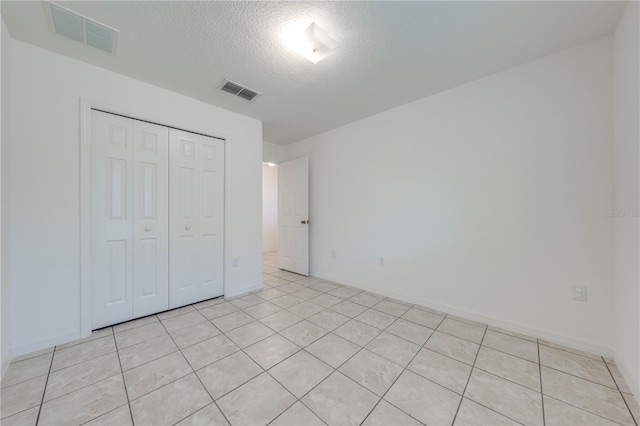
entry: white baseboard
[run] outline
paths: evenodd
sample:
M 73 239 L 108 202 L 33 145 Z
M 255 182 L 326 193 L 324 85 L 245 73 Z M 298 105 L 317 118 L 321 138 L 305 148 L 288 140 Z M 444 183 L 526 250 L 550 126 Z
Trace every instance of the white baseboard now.
M 640 404 L 640 382 L 638 382 L 638 378 L 633 376 L 625 366 L 624 364 L 620 363 L 618 359 L 614 356 L 614 361 L 623 378 L 628 386 L 631 390 L 637 402 Z
M 602 346 L 551 331 L 531 326 L 507 319 L 484 314 L 479 312 L 442 303 L 428 299 L 391 291 L 387 289 L 347 280 L 325 274 L 314 272 L 311 276 L 368 291 L 409 303 L 415 304 L 470 320 L 522 334 L 546 340 L 555 343 L 603 356 L 613 358 L 613 352 L 612 348 Z
M 23 355 L 40 350 L 49 348 L 53 346 L 64 344 L 82 338 L 80 329 L 75 331 L 64 333 L 42 341 L 13 347 L 12 352 L 14 357 Z
M 11 363 L 12 357 L 4 357 L 3 356 L 2 361 L 0 376 L 0 383 L 2 379 L 8 368 L 10 363 Z
M 258 283 L 260 284 L 256 284 L 239 288 L 229 292 L 225 293 L 224 297 L 228 298 L 233 297 L 259 290 L 263 289 L 264 287 L 263 283 Z
M 80 329 L 75 331 L 64 333 L 42 341 L 13 347 L 12 352 L 13 356 L 19 356 L 58 345 L 66 343 L 79 339 L 83 337 L 87 337 L 90 333 L 83 335 Z M 251 285 L 236 289 L 229 293 L 225 294 L 225 297 L 233 297 L 259 290 L 263 288 L 263 283 Z M 4 360 L 3 359 L 2 372 L 3 374 L 8 366 L 4 366 Z

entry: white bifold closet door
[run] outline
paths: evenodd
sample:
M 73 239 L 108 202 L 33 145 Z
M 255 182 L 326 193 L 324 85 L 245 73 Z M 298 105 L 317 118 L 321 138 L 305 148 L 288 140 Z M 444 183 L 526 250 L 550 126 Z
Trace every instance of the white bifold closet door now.
M 224 141 L 98 111 L 92 111 L 91 120 L 92 143 L 91 148 L 91 264 L 93 328 L 99 328 L 207 299 L 223 295 L 224 163 Z
M 170 307 L 172 308 L 215 297 L 223 294 L 224 156 L 224 140 L 217 139 L 170 128 L 170 224 L 169 228 L 171 253 L 170 260 Z
M 92 139 L 92 180 L 91 184 L 92 198 L 92 273 L 93 329 L 143 316 L 168 309 L 168 271 L 168 128 L 98 111 L 92 111 L 91 121 Z

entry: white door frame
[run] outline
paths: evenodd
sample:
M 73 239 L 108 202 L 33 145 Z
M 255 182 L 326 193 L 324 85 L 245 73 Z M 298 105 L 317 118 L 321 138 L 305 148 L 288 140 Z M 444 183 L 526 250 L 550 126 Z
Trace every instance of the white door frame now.
M 229 169 L 231 154 L 231 138 L 223 132 L 206 130 L 186 124 L 177 122 L 170 116 L 159 117 L 150 115 L 143 112 L 132 110 L 124 106 L 117 105 L 80 97 L 80 104 L 80 230 L 80 318 L 81 338 L 89 336 L 92 330 L 91 268 L 91 110 L 96 109 L 107 112 L 174 128 L 223 140 L 225 144 L 224 185 L 224 219 L 223 264 L 224 294 L 227 294 L 230 270 L 226 264 L 226 260 L 232 258 L 227 255 L 229 251 L 227 235 L 230 235 L 231 226 L 230 203 L 230 180 Z

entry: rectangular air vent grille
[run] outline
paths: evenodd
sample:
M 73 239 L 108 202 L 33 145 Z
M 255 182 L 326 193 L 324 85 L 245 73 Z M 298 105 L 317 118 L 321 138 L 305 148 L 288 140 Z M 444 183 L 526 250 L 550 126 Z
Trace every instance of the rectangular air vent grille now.
M 118 31 L 112 28 L 88 18 L 54 3 L 48 2 L 47 15 L 52 31 L 58 34 L 86 44 L 90 46 L 114 54 L 117 40 Z
M 261 93 L 232 81 L 225 79 L 220 87 L 221 90 L 229 93 L 246 100 L 251 102 L 261 95 Z

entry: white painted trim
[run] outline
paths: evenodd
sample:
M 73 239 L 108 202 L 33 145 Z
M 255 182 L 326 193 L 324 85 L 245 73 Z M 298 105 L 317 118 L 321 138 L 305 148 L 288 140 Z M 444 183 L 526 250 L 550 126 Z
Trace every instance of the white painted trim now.
M 233 216 L 230 214 L 231 202 L 231 155 L 232 145 L 230 137 L 227 136 L 224 138 L 225 142 L 225 161 L 224 165 L 225 169 L 224 180 L 224 206 L 223 221 L 224 225 L 223 246 L 223 266 L 224 292 L 223 297 L 232 292 L 229 286 L 231 279 L 233 253 L 229 253 L 230 249 L 229 237 L 232 227 L 232 220 Z
M 224 294 L 226 298 L 229 298 L 256 291 L 261 290 L 265 287 L 262 283 L 257 285 L 253 285 L 244 287 L 236 290 L 228 294 Z
M 136 119 L 150 122 L 224 140 L 225 146 L 225 170 L 224 199 L 225 203 L 224 216 L 223 261 L 224 293 L 225 297 L 231 290 L 227 287 L 230 280 L 231 267 L 225 263 L 234 257 L 229 252 L 228 236 L 231 231 L 231 222 L 232 216 L 230 212 L 231 199 L 230 192 L 231 137 L 224 132 L 206 130 L 193 125 L 177 122 L 171 117 L 160 117 L 133 110 L 125 106 L 112 104 L 80 97 L 80 104 L 80 270 L 80 293 L 81 306 L 79 335 L 74 338 L 81 338 L 89 336 L 92 330 L 91 299 L 91 188 L 90 182 L 91 174 L 91 110 L 96 109 Z M 49 346 L 43 346 L 31 350 L 43 349 Z M 246 290 L 233 292 L 238 295 Z M 14 355 L 19 353 L 14 347 Z M 67 343 L 57 341 L 53 344 Z
M 322 279 L 335 282 L 396 299 L 407 303 L 416 304 L 439 311 L 473 321 L 479 322 L 487 325 L 522 334 L 543 339 L 566 346 L 607 357 L 613 357 L 613 349 L 597 345 L 567 336 L 558 334 L 551 331 L 529 326 L 521 323 L 506 319 L 483 314 L 476 311 L 461 308 L 427 299 L 390 291 L 386 288 L 379 287 L 368 285 L 362 283 L 350 281 L 324 274 L 314 273 L 311 276 Z
M 616 367 L 617 367 L 626 383 L 633 393 L 633 395 L 638 403 L 640 404 L 640 382 L 638 382 L 638 379 L 629 373 L 627 368 L 614 356 L 614 360 Z
M 92 326 L 91 309 L 91 221 L 91 186 L 90 182 L 91 172 L 91 132 L 90 123 L 92 103 L 86 99 L 80 98 L 80 105 L 80 217 L 80 299 L 81 303 L 80 308 L 80 337 L 86 337 L 90 335 Z
M 62 333 L 48 339 L 34 343 L 27 344 L 12 348 L 14 357 L 20 356 L 44 349 L 50 348 L 54 346 L 64 344 L 78 339 L 85 336 L 81 336 L 81 331 L 74 331 L 72 332 Z

